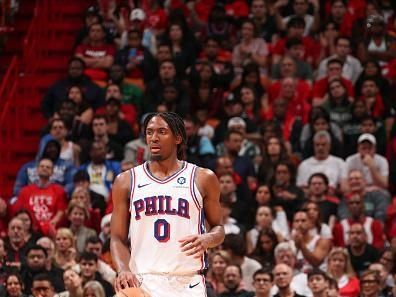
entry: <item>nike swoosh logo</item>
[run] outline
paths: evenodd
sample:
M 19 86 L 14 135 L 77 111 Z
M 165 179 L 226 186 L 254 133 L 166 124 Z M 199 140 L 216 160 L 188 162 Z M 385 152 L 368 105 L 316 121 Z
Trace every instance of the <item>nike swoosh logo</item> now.
M 138 188 L 140 188 L 144 187 L 148 185 L 150 185 L 150 183 L 146 183 L 148 184 L 138 184 Z
M 193 288 L 200 284 L 200 282 L 197 283 L 193 285 L 192 286 L 190 283 L 189 288 Z

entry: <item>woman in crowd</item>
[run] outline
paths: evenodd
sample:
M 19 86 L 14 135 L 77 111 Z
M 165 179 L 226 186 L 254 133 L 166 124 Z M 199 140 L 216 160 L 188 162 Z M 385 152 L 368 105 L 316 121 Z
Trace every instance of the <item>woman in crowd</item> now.
M 288 221 L 291 222 L 293 218 L 294 214 L 302 205 L 305 199 L 303 191 L 295 185 L 295 178 L 296 176 L 295 167 L 290 161 L 284 161 L 280 162 L 275 166 L 274 175 L 271 181 L 271 189 L 274 194 L 274 205 L 282 207 L 286 212 Z
M 351 119 L 351 104 L 355 98 L 348 97 L 347 89 L 341 79 L 335 78 L 329 81 L 327 95 L 325 95 L 324 101 L 322 104 L 322 106 L 329 114 L 331 122 L 336 123 L 341 129 L 345 124 L 345 123 Z
M 78 111 L 77 114 L 77 119 L 81 121 L 83 123 L 87 125 L 91 124 L 93 118 L 94 112 L 93 108 L 90 105 L 85 99 L 84 94 L 82 90 L 79 86 L 74 86 L 70 87 L 67 93 L 67 99 L 69 99 L 75 102 L 77 106 Z
M 328 265 L 327 269 L 327 273 L 338 282 L 339 292 L 340 296 L 351 297 L 355 297 L 359 296 L 360 290 L 359 280 L 355 276 L 352 265 L 351 266 L 350 257 L 348 252 L 345 248 L 337 247 L 332 249 L 328 257 L 327 261 Z
M 102 218 L 102 216 L 100 208 L 93 208 L 91 201 L 91 199 L 90 192 L 86 189 L 82 187 L 76 187 L 74 191 L 73 192 L 71 199 L 72 201 L 76 201 L 83 204 L 88 212 L 88 217 L 85 222 L 84 224 L 85 226 L 93 229 L 97 232 L 100 232 L 100 225 Z
M 320 237 L 329 241 L 329 244 L 331 244 L 332 238 L 332 232 L 329 226 L 325 223 L 322 220 L 319 207 L 317 203 L 312 201 L 310 201 L 303 204 L 302 209 L 306 212 L 308 216 L 309 222 L 311 228 L 310 232 L 311 236 L 320 235 Z
M 304 125 L 300 138 L 300 142 L 302 155 L 304 159 L 311 157 L 314 153 L 313 146 L 313 138 L 316 132 L 325 130 L 330 133 L 331 139 L 331 149 L 330 154 L 340 157 L 344 156 L 343 155 L 342 136 L 342 132 L 340 128 L 334 123 L 330 122 L 330 116 L 327 111 L 320 107 L 316 107 L 311 110 L 310 118 L 310 122 Z
M 215 118 L 219 117 L 222 109 L 222 103 L 223 93 L 222 89 L 218 88 L 217 77 L 212 65 L 208 62 L 202 62 L 193 68 L 190 76 L 190 85 L 191 107 L 191 112 L 194 113 L 199 109 L 203 109 L 207 110 L 207 114 L 208 118 Z
M 97 281 L 89 281 L 84 285 L 83 292 L 83 297 L 106 297 L 105 294 L 105 292 L 103 286 Z
M 225 268 L 229 265 L 231 261 L 230 257 L 227 252 L 222 250 L 213 252 L 210 257 L 210 261 L 209 270 L 206 279 L 206 281 L 210 283 L 216 293 L 219 294 L 223 293 L 226 289 L 224 285 L 223 275 Z
M 83 295 L 82 279 L 80 275 L 72 268 L 69 268 L 65 270 L 63 274 L 63 278 L 65 286 L 66 291 L 59 293 L 57 297 L 82 297 Z
M 168 26 L 168 28 L 165 34 L 165 41 L 171 45 L 172 53 L 176 68 L 179 75 L 183 77 L 186 73 L 186 69 L 194 66 L 196 58 L 196 52 L 195 45 L 194 41 L 190 39 L 187 31 L 188 27 L 184 26 L 179 22 L 174 22 Z
M 24 284 L 22 279 L 20 275 L 16 272 L 10 272 L 6 277 L 4 282 L 5 290 L 5 297 L 27 297 L 25 296 L 27 295 L 23 294 Z
M 246 20 L 242 23 L 241 30 L 241 38 L 240 43 L 235 46 L 233 52 L 232 61 L 235 68 L 236 74 L 242 74 L 242 67 L 248 63 L 256 63 L 260 68 L 260 73 L 265 73 L 267 65 L 267 57 L 269 53 L 268 47 L 265 41 L 261 38 L 256 38 L 257 29 L 255 23 L 251 20 Z
M 278 239 L 278 235 L 270 228 L 264 228 L 259 232 L 258 237 L 254 250 L 250 253 L 250 257 L 258 261 L 262 265 L 264 269 L 271 271 L 275 264 L 274 252 L 275 248 L 279 242 Z
M 289 156 L 285 144 L 282 139 L 278 136 L 273 135 L 267 138 L 264 142 L 264 146 L 262 156 L 262 162 L 259 167 L 258 176 L 259 181 L 263 183 L 268 183 L 272 179 L 274 172 L 274 168 L 276 164 L 282 161 L 289 161 Z
M 364 70 L 363 70 L 355 84 L 355 93 L 358 98 L 361 94 L 361 91 L 362 85 L 365 79 L 368 78 L 372 78 L 375 80 L 381 94 L 382 98 L 389 96 L 390 89 L 390 85 L 388 80 L 382 75 L 382 71 L 381 67 L 379 63 L 376 59 L 369 59 L 364 65 Z
M 74 235 L 76 239 L 76 247 L 78 252 L 80 253 L 84 251 L 85 241 L 90 237 L 97 235 L 96 231 L 90 228 L 84 226 L 84 222 L 89 218 L 89 214 L 87 209 L 85 205 L 78 201 L 72 200 L 69 204 L 67 210 L 67 216 L 70 223 L 70 228 Z
M 35 243 L 41 236 L 41 234 L 35 230 L 34 231 L 34 227 L 32 223 L 32 219 L 31 215 L 27 210 L 23 209 L 21 209 L 14 215 L 18 218 L 23 222 L 23 224 L 25 232 L 25 240 L 26 242 Z
M 59 228 L 56 233 L 55 240 L 55 246 L 54 259 L 55 265 L 64 270 L 68 268 L 72 267 L 77 264 L 76 260 L 77 254 L 75 243 L 75 239 L 73 234 L 71 230 L 67 228 Z
M 243 113 L 245 117 L 250 119 L 253 123 L 259 124 L 260 120 L 260 101 L 255 91 L 252 87 L 248 86 L 242 86 L 242 87 L 239 94 L 243 107 Z
M 253 251 L 254 247 L 257 247 L 257 243 L 260 237 L 260 232 L 265 229 L 271 229 L 275 233 L 277 238 L 277 242 L 285 240 L 289 238 L 289 229 L 286 214 L 282 208 L 278 206 L 272 210 L 270 206 L 259 206 L 256 212 L 256 223 L 255 227 L 248 231 L 247 236 L 247 241 L 248 253 Z

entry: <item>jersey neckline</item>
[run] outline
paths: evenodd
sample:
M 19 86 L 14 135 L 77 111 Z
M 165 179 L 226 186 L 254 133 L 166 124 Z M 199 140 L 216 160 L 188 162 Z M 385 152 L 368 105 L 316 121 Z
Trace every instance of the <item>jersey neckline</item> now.
M 158 183 L 166 183 L 170 181 L 187 168 L 187 163 L 186 161 L 182 161 L 183 163 L 180 169 L 179 169 L 169 176 L 164 179 L 160 179 L 153 175 L 150 170 L 149 167 L 149 163 L 150 162 L 146 161 L 143 166 L 143 169 L 147 176 L 151 179 Z

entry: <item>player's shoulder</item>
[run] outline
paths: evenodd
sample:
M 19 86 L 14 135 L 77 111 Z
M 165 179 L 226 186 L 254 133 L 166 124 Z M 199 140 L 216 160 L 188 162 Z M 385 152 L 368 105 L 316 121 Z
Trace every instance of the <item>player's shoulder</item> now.
M 211 170 L 210 169 L 197 166 L 196 173 L 196 177 L 195 181 L 202 186 L 206 186 L 207 185 L 209 186 L 213 184 L 217 184 L 218 183 L 218 179 L 215 173 Z

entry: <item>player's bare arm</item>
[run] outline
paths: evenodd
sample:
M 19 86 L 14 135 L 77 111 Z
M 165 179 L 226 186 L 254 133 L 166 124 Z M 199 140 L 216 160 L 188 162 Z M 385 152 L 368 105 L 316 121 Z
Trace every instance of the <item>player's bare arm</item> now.
M 202 256 L 207 249 L 215 247 L 219 245 L 223 242 L 225 235 L 223 226 L 221 224 L 221 211 L 219 199 L 220 197 L 220 186 L 216 175 L 208 169 L 198 168 L 197 171 L 196 182 L 198 189 L 203 197 L 203 203 L 206 219 L 211 229 L 207 233 L 200 235 L 192 235 L 181 239 L 181 250 L 188 255 L 198 258 Z
M 129 212 L 129 194 L 131 181 L 130 173 L 127 171 L 117 176 L 112 189 L 113 209 L 111 224 L 111 237 L 110 248 L 112 257 L 117 273 L 117 277 L 114 285 L 116 292 L 124 288 L 138 286 L 139 283 L 134 275 L 130 270 L 129 266 L 130 256 L 130 252 L 128 246 L 128 235 L 130 215 Z

